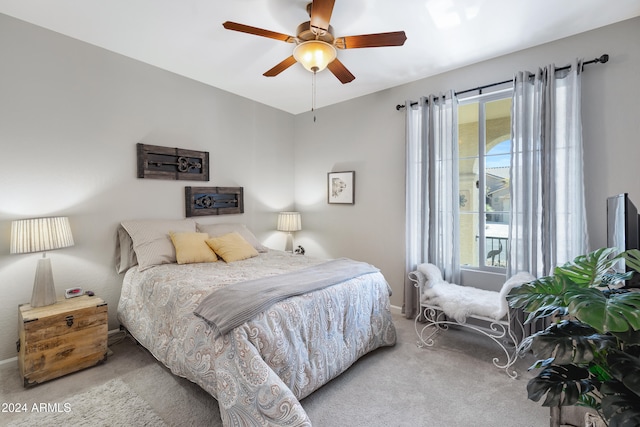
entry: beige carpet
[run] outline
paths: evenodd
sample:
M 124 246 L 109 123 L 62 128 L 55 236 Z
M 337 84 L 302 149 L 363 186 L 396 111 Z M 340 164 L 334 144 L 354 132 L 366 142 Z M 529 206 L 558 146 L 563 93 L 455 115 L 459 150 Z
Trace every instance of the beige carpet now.
M 547 427 L 549 423 L 549 410 L 526 399 L 526 383 L 530 375 L 526 370 L 533 360 L 519 361 L 517 365 L 521 378 L 513 381 L 491 364 L 491 357 L 499 356 L 498 347 L 487 339 L 467 330 L 450 330 L 439 338 L 435 348 L 421 349 L 417 347 L 413 321 L 394 315 L 399 342 L 393 347 L 379 349 L 361 359 L 346 372 L 301 402 L 315 427 L 374 427 L 378 426 L 437 427 Z M 104 425 L 145 426 L 144 421 L 135 420 L 134 415 L 140 411 L 159 416 L 167 426 L 221 426 L 217 401 L 195 384 L 173 375 L 141 347 L 128 340 L 110 347 L 114 353 L 105 364 L 27 389 L 22 388 L 16 363 L 0 365 L 0 402 L 71 402 L 77 397 L 118 381 L 146 404 L 135 404 L 136 409 L 125 409 L 107 393 L 94 407 L 75 411 L 89 420 L 92 413 L 100 413 L 107 420 L 116 420 L 116 412 L 130 414 L 126 424 L 112 423 Z M 0 426 L 28 418 L 35 427 L 35 415 L 0 413 Z M 46 417 L 44 425 L 75 426 L 66 422 L 54 422 Z
M 161 417 L 121 379 L 117 378 L 102 385 L 94 387 L 85 392 L 78 394 L 59 402 L 35 403 L 29 406 L 25 402 L 22 407 L 27 413 L 17 414 L 17 419 L 9 423 L 9 427 L 56 426 L 100 427 L 117 426 L 138 426 L 161 427 L 166 425 Z

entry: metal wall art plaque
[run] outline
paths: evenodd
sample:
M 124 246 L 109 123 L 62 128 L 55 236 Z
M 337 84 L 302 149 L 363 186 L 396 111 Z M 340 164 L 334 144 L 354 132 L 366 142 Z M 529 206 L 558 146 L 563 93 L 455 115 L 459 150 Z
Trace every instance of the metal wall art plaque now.
M 186 217 L 211 215 L 236 214 L 244 212 L 243 195 L 243 187 L 185 187 L 185 203 Z
M 183 149 L 150 145 L 139 143 L 137 145 L 138 178 L 164 179 L 173 180 L 184 180 L 209 181 L 209 153 L 207 152 Z

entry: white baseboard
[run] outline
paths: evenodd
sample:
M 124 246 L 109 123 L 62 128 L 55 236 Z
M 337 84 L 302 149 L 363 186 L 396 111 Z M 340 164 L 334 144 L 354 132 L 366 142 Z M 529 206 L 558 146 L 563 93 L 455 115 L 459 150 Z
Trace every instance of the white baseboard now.
M 390 307 L 392 314 L 398 314 L 398 315 L 402 314 L 402 307 L 391 305 Z
M 14 358 L 11 358 L 3 360 L 0 361 L 0 365 L 2 365 L 10 363 L 16 363 L 18 359 L 17 357 L 12 357 Z

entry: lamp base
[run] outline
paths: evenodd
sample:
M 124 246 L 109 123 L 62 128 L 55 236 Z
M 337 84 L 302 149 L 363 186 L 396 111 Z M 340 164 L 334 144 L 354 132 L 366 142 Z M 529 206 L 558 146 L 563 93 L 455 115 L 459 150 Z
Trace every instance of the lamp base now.
M 288 252 L 292 253 L 293 251 L 293 238 L 291 233 L 288 233 L 287 236 L 286 240 L 285 251 Z
M 53 279 L 50 259 L 44 257 L 38 260 L 31 301 L 31 307 L 38 307 L 51 305 L 56 303 L 57 299 Z

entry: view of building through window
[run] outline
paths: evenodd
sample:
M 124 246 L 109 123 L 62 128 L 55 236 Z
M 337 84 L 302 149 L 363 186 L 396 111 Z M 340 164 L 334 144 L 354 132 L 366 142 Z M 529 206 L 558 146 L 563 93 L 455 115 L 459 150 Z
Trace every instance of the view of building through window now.
M 485 270 L 502 269 L 506 268 L 510 199 L 509 177 L 510 173 L 511 118 L 511 91 L 480 96 L 461 101 L 458 110 L 459 130 L 459 179 L 460 201 L 460 254 L 461 266 Z

